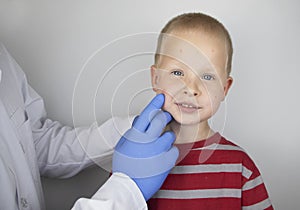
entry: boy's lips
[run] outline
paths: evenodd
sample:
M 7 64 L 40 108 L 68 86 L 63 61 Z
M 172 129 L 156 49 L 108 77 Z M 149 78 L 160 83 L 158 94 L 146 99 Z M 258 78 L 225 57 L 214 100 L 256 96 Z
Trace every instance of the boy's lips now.
M 178 103 L 174 103 L 179 107 L 179 109 L 183 112 L 191 113 L 196 111 L 200 109 L 201 109 L 201 107 L 196 105 L 192 103 L 182 102 Z

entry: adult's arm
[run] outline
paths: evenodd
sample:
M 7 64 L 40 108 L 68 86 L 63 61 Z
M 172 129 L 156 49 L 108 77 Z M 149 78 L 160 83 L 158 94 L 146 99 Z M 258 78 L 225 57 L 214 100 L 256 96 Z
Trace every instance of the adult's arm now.
M 96 123 L 88 127 L 83 127 L 75 129 L 73 127 L 65 126 L 58 122 L 48 118 L 45 109 L 43 100 L 35 90 L 28 84 L 26 76 L 21 68 L 13 58 L 7 51 L 4 46 L 0 44 L 2 56 L 5 57 L 6 64 L 10 68 L 12 77 L 10 79 L 15 80 L 14 83 L 18 85 L 19 94 L 23 101 L 24 107 L 20 107 L 24 110 L 26 120 L 29 120 L 36 154 L 27 154 L 32 156 L 32 160 L 36 157 L 41 175 L 52 177 L 58 177 L 62 178 L 72 176 L 93 163 L 92 158 L 98 162 L 106 162 L 111 159 L 112 150 L 124 131 L 130 127 L 128 120 L 116 118 L 108 121 L 99 127 Z

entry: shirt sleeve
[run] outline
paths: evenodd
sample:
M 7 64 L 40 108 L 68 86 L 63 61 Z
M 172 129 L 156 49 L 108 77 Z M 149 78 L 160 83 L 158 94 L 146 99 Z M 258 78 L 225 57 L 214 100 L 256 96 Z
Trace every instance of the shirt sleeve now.
M 247 210 L 248 209 L 256 209 L 273 210 L 273 206 L 272 205 L 266 188 L 261 175 L 258 169 L 253 161 L 248 156 L 244 159 L 243 164 L 243 177 L 242 198 L 242 205 L 243 209 Z
M 84 198 L 80 198 L 73 206 L 72 210 L 97 210 L 101 209 L 112 210 L 120 210 L 118 209 L 127 210 L 147 210 L 147 206 L 143 196 L 134 181 L 124 174 L 120 173 L 114 173 L 108 180 L 94 195 L 91 199 Z

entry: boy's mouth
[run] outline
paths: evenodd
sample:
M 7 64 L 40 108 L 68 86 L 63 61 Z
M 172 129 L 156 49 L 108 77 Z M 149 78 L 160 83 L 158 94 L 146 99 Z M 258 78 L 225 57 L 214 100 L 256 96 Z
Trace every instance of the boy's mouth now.
M 182 102 L 180 103 L 175 103 L 179 108 L 181 111 L 191 113 L 200 109 L 202 108 L 196 105 L 191 103 Z

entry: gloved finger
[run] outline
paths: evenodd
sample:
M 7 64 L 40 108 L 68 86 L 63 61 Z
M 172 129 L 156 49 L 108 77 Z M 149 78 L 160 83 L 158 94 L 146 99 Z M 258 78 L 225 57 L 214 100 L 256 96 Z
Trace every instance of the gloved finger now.
M 146 107 L 135 121 L 133 125 L 136 129 L 142 132 L 146 131 L 146 130 L 148 127 L 150 122 L 155 115 L 155 112 L 159 110 L 163 106 L 164 102 L 164 95 L 162 94 L 157 94 L 152 100 Z
M 156 156 L 169 150 L 171 150 L 170 149 L 176 138 L 175 134 L 171 131 L 168 131 L 154 141 L 150 143 L 146 144 L 135 144 L 135 149 L 136 151 L 134 155 L 136 157 L 145 158 L 149 157 L 148 158 Z
M 170 121 L 171 121 L 172 117 L 168 112 L 160 111 L 159 111 L 151 121 L 149 126 L 146 132 L 149 136 L 154 137 L 159 137 L 166 126 Z
M 172 131 L 168 131 L 154 141 L 150 143 L 144 144 L 146 143 L 139 143 L 131 141 L 129 141 L 125 138 L 121 138 L 120 142 L 117 145 L 116 150 L 121 153 L 132 157 L 141 158 L 146 158 L 155 156 L 167 151 L 171 148 L 172 145 L 175 140 L 175 135 Z
M 172 146 L 176 138 L 175 134 L 171 131 L 167 131 L 161 136 L 153 143 L 153 148 L 155 148 L 155 154 L 152 155 L 156 155 L 169 150 Z
M 179 151 L 177 147 L 173 146 L 165 155 L 166 155 L 166 160 L 171 161 L 170 163 L 174 166 L 172 167 L 174 167 L 176 163 L 177 158 L 178 160 L 179 155 Z

